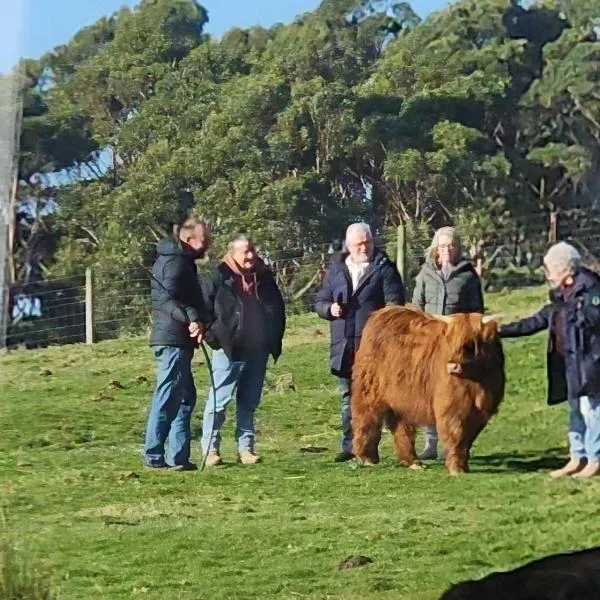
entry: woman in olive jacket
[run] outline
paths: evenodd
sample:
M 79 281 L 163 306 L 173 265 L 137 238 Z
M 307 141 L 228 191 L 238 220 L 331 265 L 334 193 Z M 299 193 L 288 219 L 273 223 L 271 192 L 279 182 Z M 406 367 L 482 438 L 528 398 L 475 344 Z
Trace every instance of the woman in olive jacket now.
M 484 309 L 482 289 L 480 279 L 471 262 L 462 259 L 460 239 L 453 227 L 444 227 L 436 231 L 426 255 L 426 261 L 417 277 L 412 302 L 422 310 L 431 314 L 448 315 L 459 313 L 476 312 L 483 313 Z M 425 447 L 419 458 L 425 460 L 437 458 L 438 435 L 435 426 L 427 426 L 425 433 Z

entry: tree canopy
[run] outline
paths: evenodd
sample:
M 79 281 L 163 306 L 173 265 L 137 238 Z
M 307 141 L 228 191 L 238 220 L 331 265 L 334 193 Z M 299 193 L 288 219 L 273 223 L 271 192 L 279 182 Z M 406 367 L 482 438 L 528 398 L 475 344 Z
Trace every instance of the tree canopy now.
M 299 253 L 338 237 L 349 221 L 363 217 L 379 230 L 398 223 L 461 224 L 473 241 L 554 210 L 594 206 L 600 194 L 600 29 L 596 0 L 545 0 L 524 5 L 514 0 L 462 0 L 422 21 L 408 3 L 391 0 L 324 0 L 316 11 L 299 16 L 293 23 L 269 28 L 233 29 L 217 41 L 204 32 L 209 15 L 197 0 L 143 0 L 135 9 L 124 9 L 79 31 L 72 40 L 36 60 L 22 61 L 19 67 L 22 84 L 23 121 L 18 169 L 20 182 L 13 256 L 16 279 L 25 280 L 33 270 L 60 275 L 74 274 L 91 265 L 125 269 L 152 260 L 152 244 L 178 219 L 192 210 L 212 222 L 218 247 L 226 237 L 244 230 L 273 255 L 292 248 Z

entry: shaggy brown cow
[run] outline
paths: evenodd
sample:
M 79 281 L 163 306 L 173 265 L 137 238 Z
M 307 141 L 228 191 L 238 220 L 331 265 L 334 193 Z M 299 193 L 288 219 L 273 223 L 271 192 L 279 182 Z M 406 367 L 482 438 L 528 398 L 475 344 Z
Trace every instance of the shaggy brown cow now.
M 504 358 L 496 321 L 476 313 L 458 314 L 447 317 L 432 316 L 415 309 L 396 306 L 389 306 L 372 314 L 364 328 L 360 347 L 356 355 L 352 381 L 352 402 L 353 451 L 359 461 L 371 465 L 379 462 L 378 447 L 384 418 L 393 435 L 397 454 L 401 461 L 413 468 L 419 467 L 414 447 L 415 426 L 434 424 L 447 448 L 446 466 L 451 475 L 468 471 L 469 451 L 475 439 L 496 411 L 503 398 L 505 385 Z

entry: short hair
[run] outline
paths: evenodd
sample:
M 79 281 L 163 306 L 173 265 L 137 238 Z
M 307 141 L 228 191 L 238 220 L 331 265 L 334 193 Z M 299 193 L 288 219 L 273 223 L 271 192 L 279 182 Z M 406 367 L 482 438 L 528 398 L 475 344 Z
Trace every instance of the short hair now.
M 345 240 L 347 242 L 349 238 L 358 233 L 366 233 L 370 240 L 373 238 L 370 226 L 364 222 L 357 222 L 349 225 L 346 231 Z
M 235 245 L 239 242 L 245 242 L 251 245 L 253 244 L 253 241 L 248 237 L 244 234 L 237 234 L 229 241 L 228 246 L 228 252 L 233 252 L 235 248 Z
M 175 235 L 179 237 L 183 237 L 187 235 L 193 235 L 193 234 L 197 226 L 202 226 L 208 236 L 209 231 L 209 227 L 205 221 L 196 216 L 190 216 L 181 222 L 175 225 L 173 229 Z
M 570 271 L 573 275 L 581 265 L 582 258 L 578 250 L 571 245 L 565 242 L 558 242 L 550 247 L 544 258 L 544 263 L 549 266 Z
M 460 252 L 461 246 L 461 239 L 456 229 L 450 226 L 446 226 L 436 230 L 433 237 L 430 246 L 426 249 L 425 257 L 427 261 L 435 263 L 437 258 L 437 250 L 439 243 L 439 237 L 446 236 L 451 238 L 457 252 Z

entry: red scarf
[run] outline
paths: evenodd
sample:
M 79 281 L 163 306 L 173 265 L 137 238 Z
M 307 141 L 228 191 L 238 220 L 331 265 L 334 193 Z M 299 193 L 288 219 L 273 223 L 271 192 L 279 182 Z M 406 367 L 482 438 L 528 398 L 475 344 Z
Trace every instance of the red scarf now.
M 241 293 L 249 296 L 256 295 L 257 285 L 257 277 L 255 271 L 250 271 L 242 270 L 236 261 L 235 261 L 230 253 L 229 253 L 224 256 L 223 261 L 232 271 L 236 275 L 235 279 L 238 289 Z

